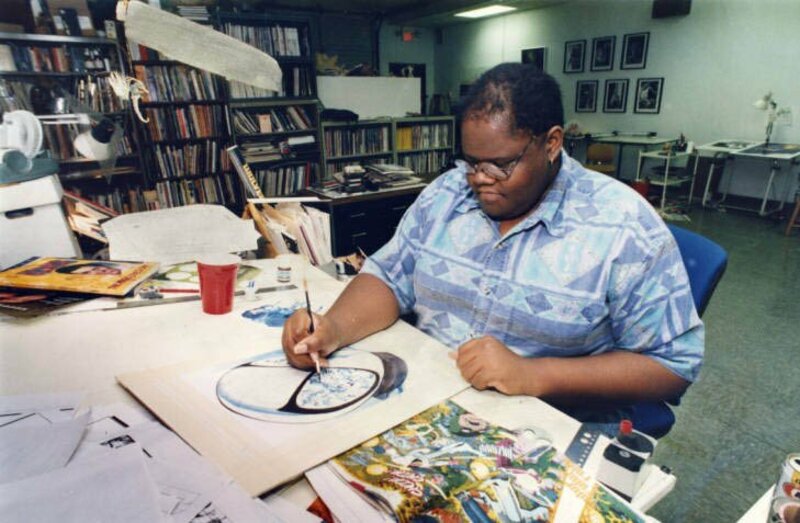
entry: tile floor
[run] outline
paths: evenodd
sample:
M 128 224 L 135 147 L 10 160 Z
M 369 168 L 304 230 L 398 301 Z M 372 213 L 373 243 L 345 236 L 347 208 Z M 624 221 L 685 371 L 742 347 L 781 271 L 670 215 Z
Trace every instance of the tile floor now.
M 785 238 L 782 231 L 785 224 L 747 214 L 724 213 L 711 210 L 696 210 L 691 213 L 691 221 L 675 223 L 710 237 L 729 252 L 728 267 L 704 315 L 706 326 L 706 358 L 700 380 L 688 390 L 676 412 L 677 421 L 672 431 L 660 441 L 655 457 L 655 462 L 671 467 L 678 478 L 676 489 L 649 512 L 663 522 L 735 522 L 776 481 L 780 465 L 789 452 L 800 452 L 800 245 L 800 233 Z

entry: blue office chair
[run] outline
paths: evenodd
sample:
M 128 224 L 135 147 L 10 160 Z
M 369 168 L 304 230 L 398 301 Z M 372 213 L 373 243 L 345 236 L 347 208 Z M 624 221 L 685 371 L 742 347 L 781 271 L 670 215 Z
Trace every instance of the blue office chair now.
M 726 251 L 716 243 L 698 234 L 671 224 L 667 224 L 676 241 L 688 275 L 693 298 L 698 314 L 702 316 L 715 289 L 726 269 L 728 256 Z M 670 407 L 664 402 L 643 402 L 633 406 L 632 422 L 635 428 L 654 437 L 659 438 L 667 434 L 675 421 L 675 416 Z M 680 397 L 668 402 L 673 405 L 679 405 Z

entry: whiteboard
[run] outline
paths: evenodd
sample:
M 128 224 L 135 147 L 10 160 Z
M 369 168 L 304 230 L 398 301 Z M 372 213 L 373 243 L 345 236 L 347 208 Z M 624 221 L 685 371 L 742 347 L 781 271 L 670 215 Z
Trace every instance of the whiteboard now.
M 318 76 L 317 81 L 319 98 L 326 109 L 347 109 L 357 113 L 360 119 L 366 119 L 382 117 L 403 117 L 410 113 L 418 114 L 420 110 L 420 78 Z

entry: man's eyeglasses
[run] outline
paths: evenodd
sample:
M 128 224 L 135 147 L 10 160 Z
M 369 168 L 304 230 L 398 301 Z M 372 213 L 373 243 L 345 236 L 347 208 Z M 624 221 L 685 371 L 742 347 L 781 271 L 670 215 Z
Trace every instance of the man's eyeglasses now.
M 534 134 L 520 153 L 513 159 L 501 165 L 486 161 L 479 161 L 475 163 L 471 163 L 465 159 L 459 159 L 455 160 L 455 165 L 465 171 L 467 175 L 471 175 L 481 171 L 486 175 L 500 181 L 505 181 L 510 177 L 518 164 L 527 151 L 530 145 L 536 137 Z

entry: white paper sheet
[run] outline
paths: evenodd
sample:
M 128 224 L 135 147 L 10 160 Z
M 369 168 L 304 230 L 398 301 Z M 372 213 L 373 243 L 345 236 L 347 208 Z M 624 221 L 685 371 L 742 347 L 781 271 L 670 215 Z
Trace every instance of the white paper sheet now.
M 77 464 L 23 480 L 0 485 L 0 521 L 18 522 L 49 521 L 124 521 L 128 523 L 150 523 L 163 521 L 159 511 L 156 489 L 147 472 L 142 451 L 138 448 L 124 449 L 104 459 Z
M 64 467 L 79 444 L 90 414 L 86 412 L 81 415 L 68 421 L 50 423 L 41 417 L 26 417 L 14 424 L 3 427 L 0 431 L 0 483 L 11 482 Z M 34 424 L 29 423 L 31 419 L 42 420 Z
M 242 220 L 223 206 L 202 204 L 118 216 L 101 224 L 109 242 L 110 258 L 115 260 L 152 261 L 168 264 L 195 260 L 203 255 L 245 251 L 255 249 L 260 236 L 250 220 Z

